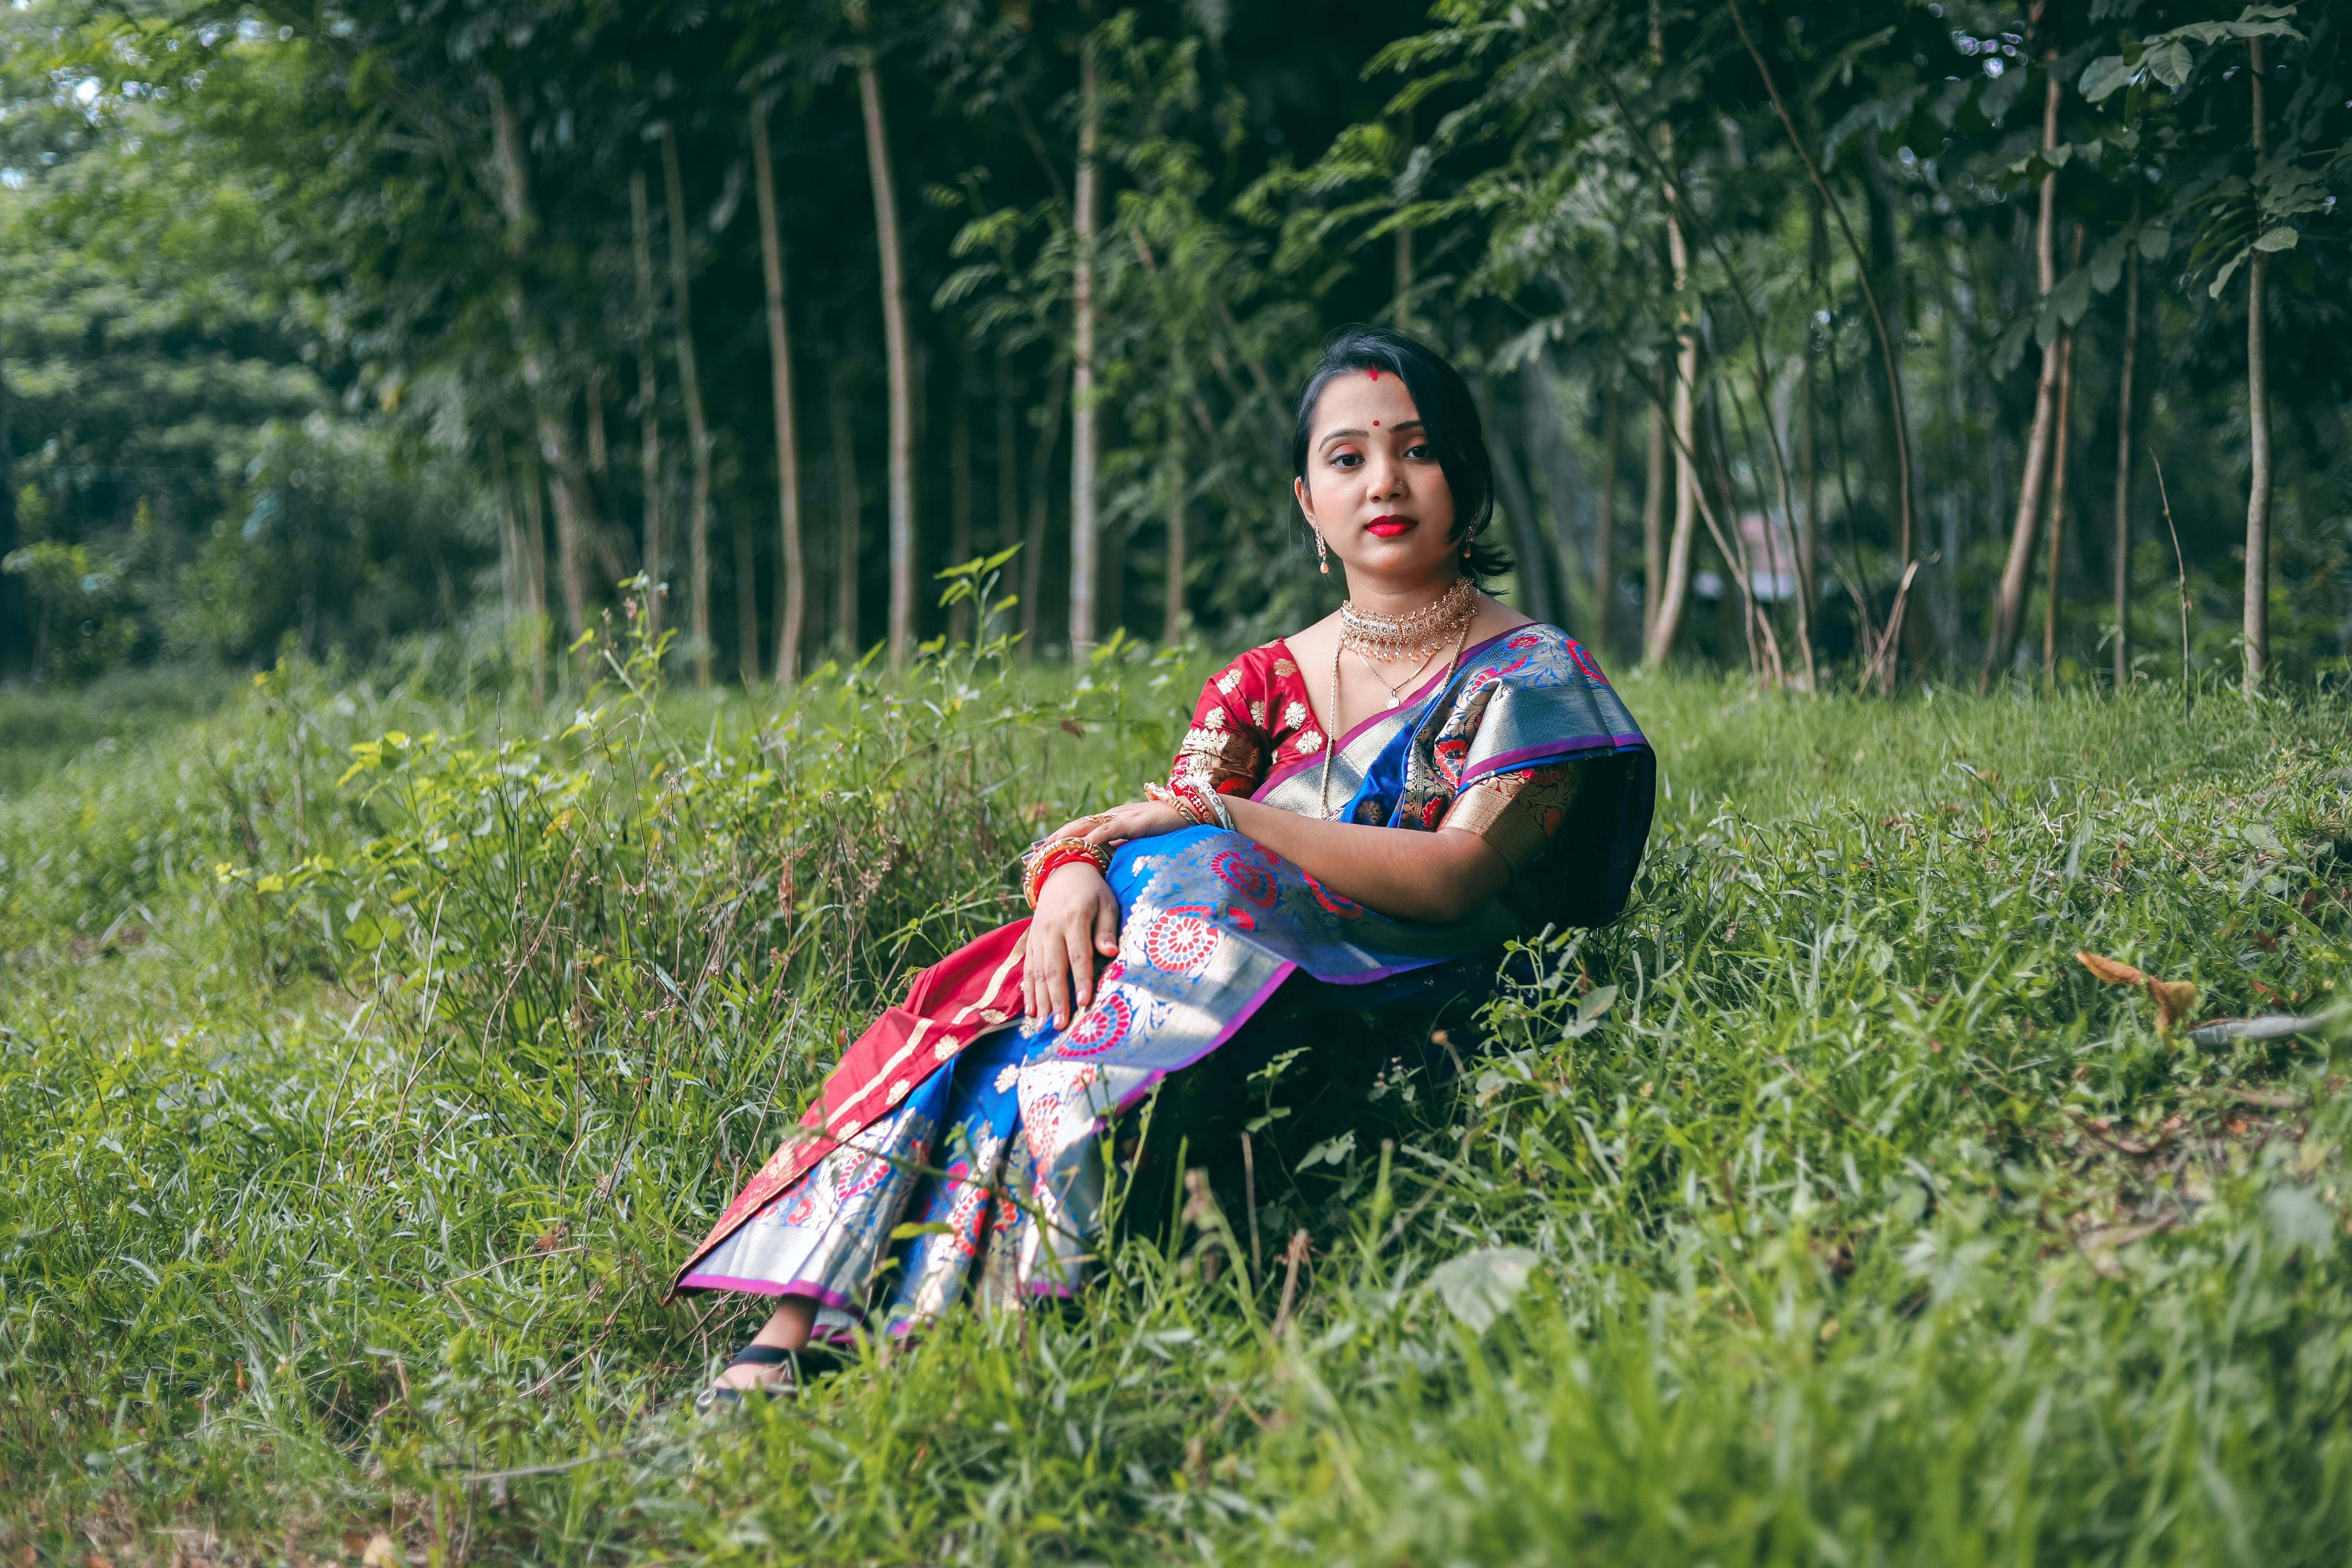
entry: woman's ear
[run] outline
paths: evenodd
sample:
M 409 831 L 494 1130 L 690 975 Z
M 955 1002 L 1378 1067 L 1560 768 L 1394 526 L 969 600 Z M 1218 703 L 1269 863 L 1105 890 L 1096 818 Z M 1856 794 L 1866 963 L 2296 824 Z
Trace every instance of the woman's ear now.
M 1312 526 L 1316 521 L 1316 515 L 1309 489 L 1304 478 L 1294 478 L 1294 494 L 1303 516 Z

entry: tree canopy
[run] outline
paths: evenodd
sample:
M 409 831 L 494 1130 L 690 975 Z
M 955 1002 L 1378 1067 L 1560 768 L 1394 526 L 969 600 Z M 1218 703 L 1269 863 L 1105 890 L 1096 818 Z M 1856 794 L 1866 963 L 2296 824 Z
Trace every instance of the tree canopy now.
M 1291 399 L 1326 331 L 1378 320 L 1428 336 L 1472 374 L 1494 441 L 1516 603 L 1627 658 L 1713 659 L 1793 685 L 1918 677 L 2115 681 L 2200 670 L 2325 679 L 2352 658 L 2352 501 L 2347 501 L 2347 266 L 2336 202 L 2352 173 L 2352 62 L 2336 7 L 2106 0 L 1831 5 L 1780 0 L 1100 5 L 1072 0 L 262 0 L 226 10 L 173 0 L 33 0 L 0 14 L 1 668 L 53 680 L 139 660 L 376 654 L 420 635 L 561 680 L 565 647 L 634 604 L 679 633 L 675 658 L 705 679 L 759 679 L 973 630 L 937 574 L 1008 550 L 1013 628 L 1041 652 L 1113 636 L 1255 637 L 1329 606 L 1288 496 Z

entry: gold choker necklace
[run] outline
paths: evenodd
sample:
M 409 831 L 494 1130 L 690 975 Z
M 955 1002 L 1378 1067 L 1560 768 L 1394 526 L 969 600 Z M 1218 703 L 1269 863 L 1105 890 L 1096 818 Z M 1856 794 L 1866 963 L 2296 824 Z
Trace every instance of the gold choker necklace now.
M 1479 612 L 1479 595 L 1468 578 L 1458 577 L 1435 601 L 1400 618 L 1380 616 L 1360 609 L 1349 600 L 1340 608 L 1340 644 L 1367 658 L 1385 663 L 1418 660 L 1425 663 L 1437 650 L 1450 645 Z

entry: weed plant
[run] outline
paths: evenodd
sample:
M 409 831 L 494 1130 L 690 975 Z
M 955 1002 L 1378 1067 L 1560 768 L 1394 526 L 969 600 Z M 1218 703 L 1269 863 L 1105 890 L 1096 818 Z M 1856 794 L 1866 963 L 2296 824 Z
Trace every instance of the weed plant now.
M 2200 987 L 2195 1016 L 2329 1011 L 2352 987 L 2346 928 L 2352 780 L 2341 702 L 2211 700 L 2184 722 L 2177 695 L 1784 700 L 1692 678 L 1632 679 L 1625 695 L 1661 749 L 1665 794 L 1633 907 L 1611 929 L 1531 937 L 1460 1076 L 1392 1075 L 1379 1125 L 1305 1146 L 1279 1117 L 1257 1122 L 1254 1191 L 1150 1194 L 1077 1311 L 949 1320 L 788 1402 L 698 1421 L 681 1403 L 761 1315 L 736 1297 L 661 1302 L 669 1271 L 804 1104 L 840 1046 L 917 966 L 1017 910 L 1012 866 L 1037 826 L 1125 795 L 1163 766 L 1209 660 L 1115 645 L 1076 673 L 1023 669 L 992 647 L 934 654 L 904 679 L 832 668 L 785 701 L 656 692 L 641 650 L 560 711 L 279 669 L 211 719 L 64 767 L 0 810 L 0 1552 L 36 1563 L 2340 1563 L 2352 1546 L 2352 1285 L 2344 1257 L 2347 1114 L 2326 1022 L 2296 1037 L 2201 1047 L 2072 957 L 2086 948 Z

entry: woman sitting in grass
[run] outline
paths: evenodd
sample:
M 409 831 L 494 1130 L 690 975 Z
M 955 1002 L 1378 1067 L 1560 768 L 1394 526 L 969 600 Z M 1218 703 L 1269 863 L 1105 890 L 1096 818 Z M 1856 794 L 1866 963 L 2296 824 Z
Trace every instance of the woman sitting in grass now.
M 1077 1291 L 1102 1227 L 1108 1121 L 1169 1078 L 1202 1079 L 1212 1056 L 1276 994 L 1339 986 L 1354 1010 L 1421 993 L 1455 973 L 1491 977 L 1498 946 L 1515 934 L 1612 919 L 1624 902 L 1650 825 L 1655 764 L 1643 737 L 1587 650 L 1559 628 L 1530 622 L 1477 587 L 1509 561 L 1479 535 L 1491 512 L 1491 468 L 1477 412 L 1461 375 L 1428 347 L 1393 331 L 1354 327 L 1335 336 L 1301 395 L 1294 442 L 1295 493 L 1327 574 L 1337 557 L 1350 596 L 1334 616 L 1239 658 L 1206 684 L 1169 779 L 1136 801 L 1066 825 L 1025 858 L 1024 890 L 1035 911 L 936 963 L 848 1049 L 795 1132 L 735 1199 L 679 1273 L 676 1288 L 777 1297 L 778 1310 L 702 1401 L 791 1383 L 797 1352 L 849 1339 L 866 1322 L 904 1333 L 969 1294 L 988 1306 Z M 1183 1135 L 1160 1104 L 1154 1144 Z

